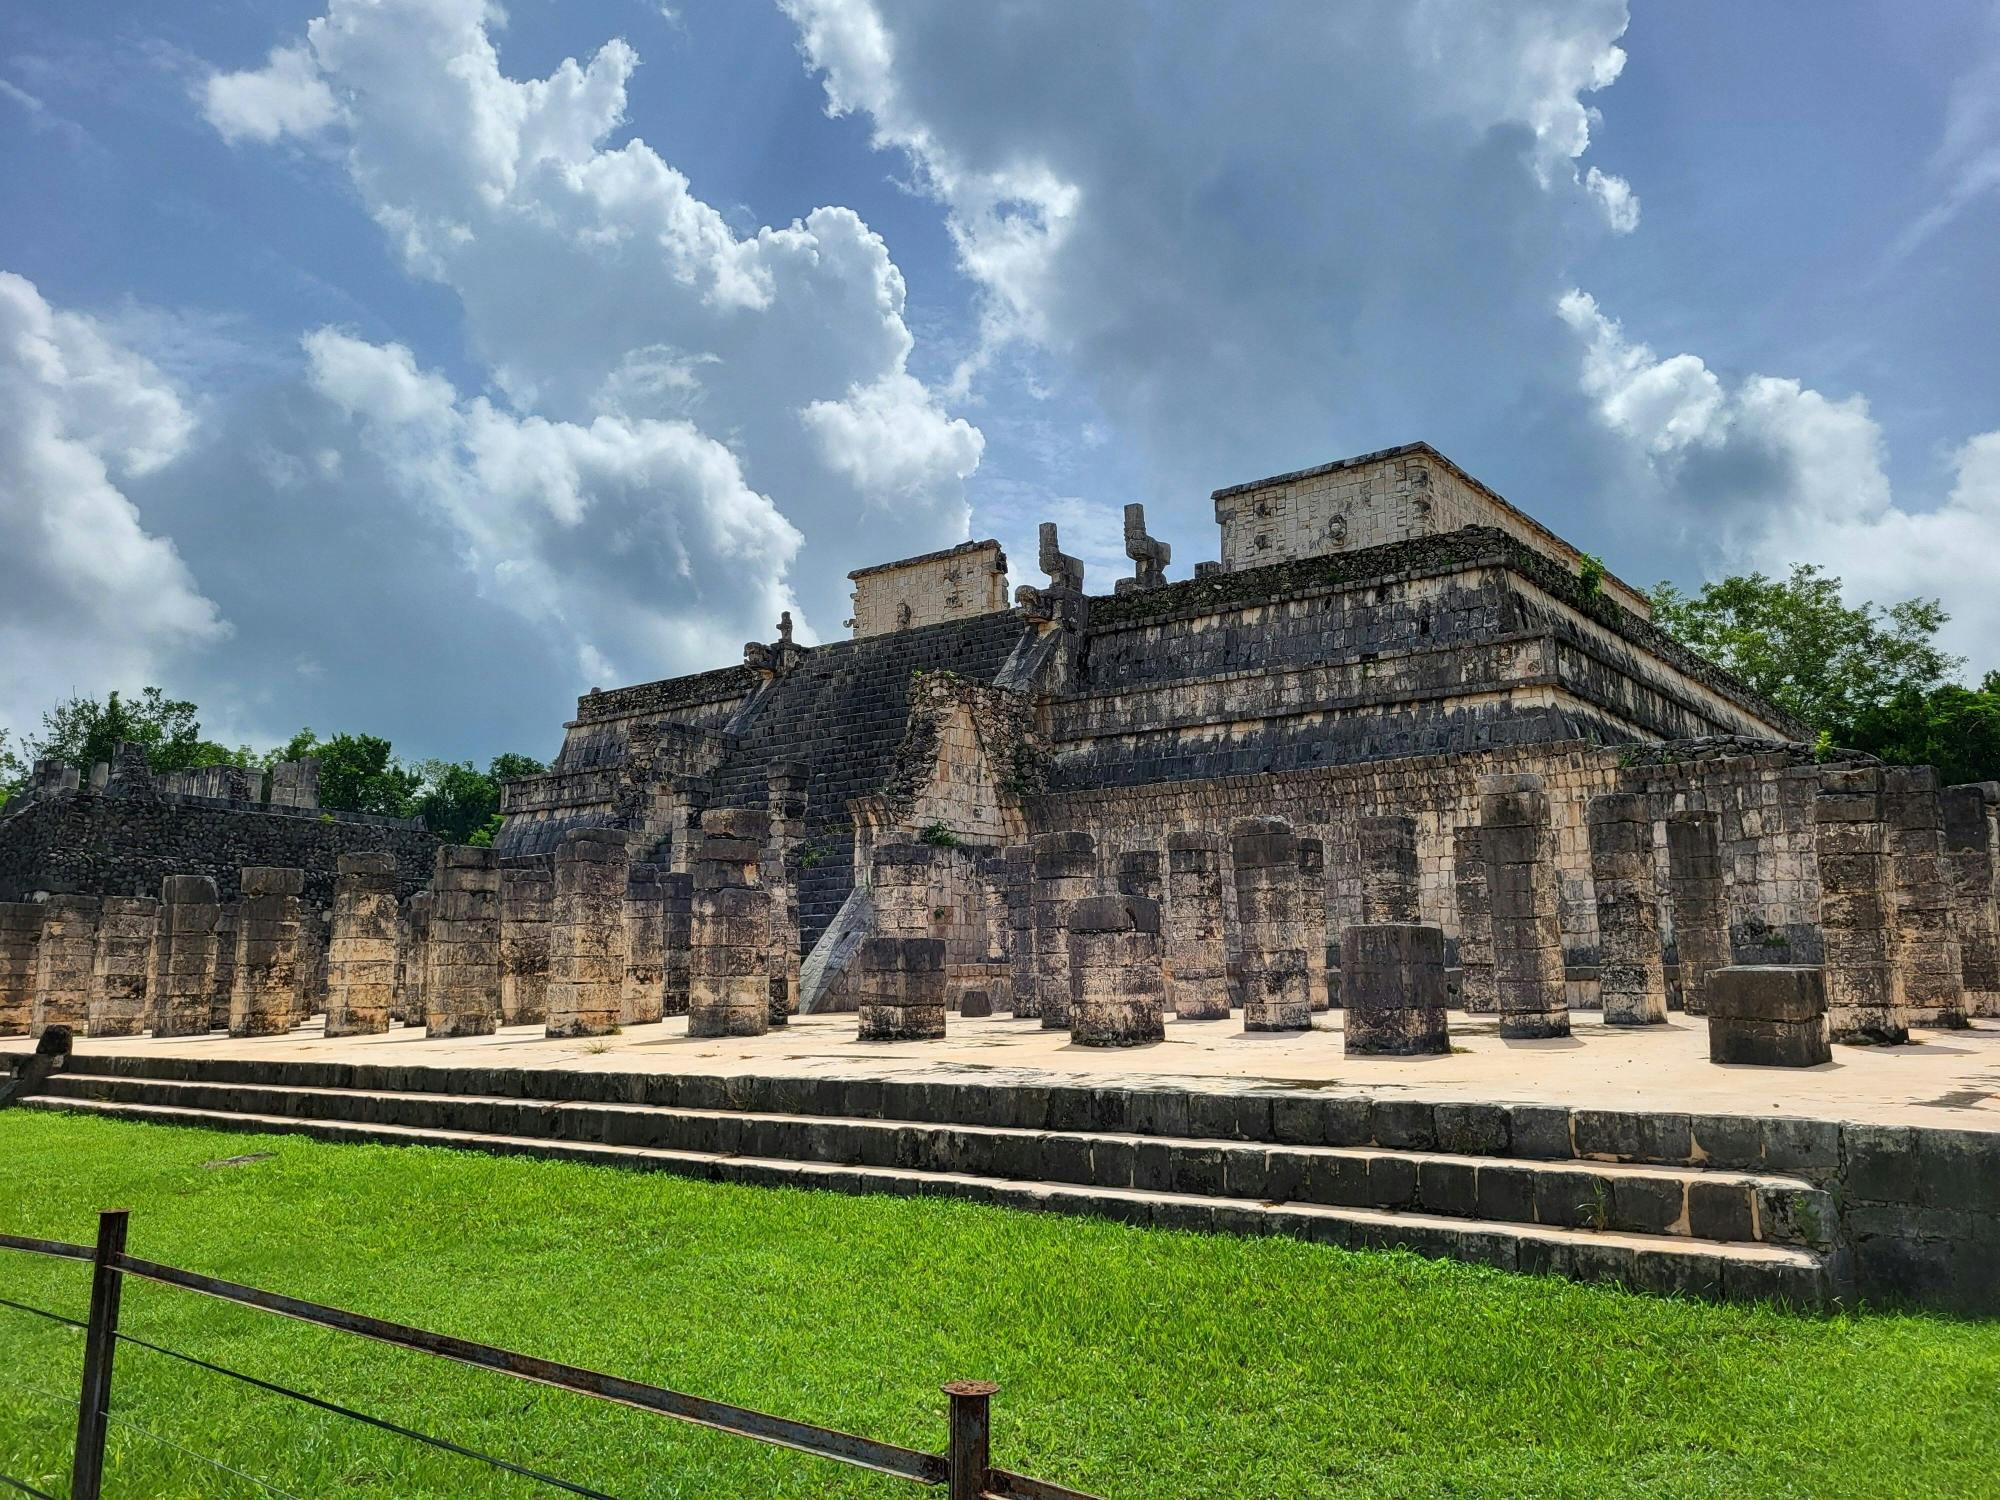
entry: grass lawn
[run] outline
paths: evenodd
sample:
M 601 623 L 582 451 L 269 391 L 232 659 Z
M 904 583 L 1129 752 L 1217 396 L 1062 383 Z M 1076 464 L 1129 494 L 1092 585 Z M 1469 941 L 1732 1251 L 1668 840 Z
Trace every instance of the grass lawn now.
M 2000 1325 L 1894 1314 L 1819 1319 L 1650 1298 L 1408 1257 L 1157 1231 L 951 1203 L 735 1188 L 578 1165 L 153 1127 L 12 1110 L 0 1115 L 0 1229 L 88 1243 L 99 1207 L 130 1207 L 133 1254 L 930 1450 L 943 1448 L 941 1381 L 965 1375 L 996 1379 L 995 1458 L 1006 1467 L 1115 1496 L 1615 1495 L 1962 1496 L 2000 1494 Z M 128 1279 L 126 1331 L 628 1497 L 916 1495 L 916 1487 Z M 119 1353 L 113 1411 L 125 1420 L 301 1495 L 486 1497 L 557 1493 L 130 1347 Z M 65 1494 L 81 1335 L 0 1306 L 0 1471 Z M 107 1497 L 252 1496 L 267 1492 L 115 1425 Z M 87 1307 L 87 1267 L 0 1251 L 0 1295 L 82 1317 Z M 206 1164 L 257 1151 L 271 1159 L 228 1168 Z

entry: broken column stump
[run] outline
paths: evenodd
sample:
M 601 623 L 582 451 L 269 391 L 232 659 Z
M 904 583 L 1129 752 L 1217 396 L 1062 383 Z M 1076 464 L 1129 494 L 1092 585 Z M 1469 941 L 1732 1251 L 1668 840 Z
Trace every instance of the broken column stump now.
M 497 1029 L 500 1013 L 500 858 L 494 849 L 449 845 L 439 848 L 432 883 L 426 983 L 425 1025 L 431 1038 L 489 1035 Z
M 205 876 L 183 875 L 163 878 L 149 998 L 155 1038 L 205 1035 L 210 1031 L 221 905 L 214 880 Z
M 1590 799 L 1586 814 L 1599 943 L 1600 988 L 1604 1023 L 1619 1026 L 1665 1024 L 1668 1012 L 1654 870 L 1652 823 L 1643 795 L 1610 792 Z
M 1129 1047 L 1164 1040 L 1164 980 L 1158 901 L 1123 894 L 1091 896 L 1076 903 L 1069 915 L 1072 1041 L 1084 1046 Z
M 1540 776 L 1530 774 L 1488 776 L 1481 782 L 1481 848 L 1485 865 L 1493 931 L 1495 1000 L 1503 1039 L 1541 1039 L 1567 1037 L 1570 1033 L 1558 909 L 1557 874 L 1552 857 L 1548 803 Z
M 1726 966 L 1710 975 L 1708 1025 L 1711 1062 L 1781 1067 L 1810 1067 L 1832 1061 L 1823 971 L 1816 966 Z
M 1239 947 L 1231 972 L 1233 996 L 1243 1009 L 1245 1031 L 1286 1031 L 1311 1029 L 1311 1010 L 1299 908 L 1300 865 L 1297 839 L 1289 823 L 1279 818 L 1247 818 L 1232 824 L 1230 840 Z
M 1220 841 L 1214 834 L 1181 830 L 1167 835 L 1167 878 L 1169 891 L 1164 938 L 1166 961 L 1172 972 L 1174 1013 L 1178 1020 L 1229 1019 L 1232 1005 L 1226 941 L 1226 916 Z
M 229 1031 L 234 1038 L 281 1034 L 288 1029 L 297 1004 L 298 927 L 305 872 L 297 868 L 251 866 L 240 869 L 241 902 L 238 916 Z
M 365 851 L 338 855 L 328 955 L 328 995 L 324 1035 L 331 1037 L 374 1034 L 389 1030 L 395 976 L 398 911 L 396 858 L 391 852 Z
M 1436 1055 L 1450 1052 L 1446 1010 L 1445 951 L 1442 929 L 1431 925 L 1397 923 L 1353 925 L 1343 931 L 1341 977 L 1345 1053 L 1349 1055 Z
M 618 1028 L 625 974 L 624 905 L 628 874 L 627 839 L 622 830 L 582 828 L 565 832 L 553 853 L 549 936 L 549 972 L 545 995 L 545 1034 L 552 1039 L 608 1035 Z
M 897 1041 L 937 1039 L 946 1036 L 946 943 L 936 938 L 875 935 L 865 940 L 862 949 L 861 993 L 858 1004 L 858 1036 L 861 1041 Z

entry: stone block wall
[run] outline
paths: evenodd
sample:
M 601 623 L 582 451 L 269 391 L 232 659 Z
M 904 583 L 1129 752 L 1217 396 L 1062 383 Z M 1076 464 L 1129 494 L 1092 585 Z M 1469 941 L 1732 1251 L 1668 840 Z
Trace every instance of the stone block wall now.
M 852 630 L 857 639 L 1009 609 L 1006 557 L 997 540 L 966 542 L 950 549 L 849 572 L 854 584 Z

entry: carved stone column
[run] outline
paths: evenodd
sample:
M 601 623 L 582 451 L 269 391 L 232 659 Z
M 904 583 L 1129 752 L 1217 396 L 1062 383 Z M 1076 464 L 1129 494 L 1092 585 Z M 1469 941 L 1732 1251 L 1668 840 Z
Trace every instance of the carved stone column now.
M 1099 895 L 1076 902 L 1069 915 L 1072 1039 L 1081 1046 L 1132 1047 L 1162 1040 L 1165 981 L 1162 965 L 1159 904 L 1152 899 L 1127 895 Z
M 253 866 L 240 869 L 242 900 L 239 913 L 229 1030 L 231 1037 L 249 1037 L 280 1034 L 287 1030 L 297 1004 L 298 925 L 305 872 L 295 868 Z
M 1891 911 L 1893 919 L 1892 954 L 1897 976 L 1899 1006 L 1910 1025 L 1953 1030 L 1967 1026 L 1962 957 L 1952 911 L 1952 885 L 1945 861 L 1943 817 L 1934 768 L 1890 765 L 1883 768 L 1883 813 L 1890 866 Z
M 770 1030 L 771 895 L 758 884 L 766 830 L 763 810 L 711 809 L 702 814 L 702 844 L 695 868 L 691 926 L 691 983 L 688 1034 L 696 1037 L 762 1035 Z
M 1223 887 L 1220 839 L 1206 832 L 1180 831 L 1167 835 L 1169 901 L 1166 913 L 1165 950 L 1172 977 L 1175 1014 L 1178 1020 L 1229 1019 L 1232 1010 L 1226 936 L 1227 908 Z
M 87 1030 L 92 1037 L 128 1036 L 143 1033 L 149 1019 L 148 990 L 151 948 L 158 917 L 158 903 L 155 898 L 110 896 L 101 900 L 98 936 L 88 1006 Z
M 551 1038 L 607 1035 L 618 1027 L 626 966 L 624 906 L 628 877 L 627 837 L 622 830 L 579 828 L 565 832 L 554 851 L 545 1032 Z
M 1486 777 L 1481 786 L 1481 847 L 1485 862 L 1493 926 L 1495 995 L 1503 1038 L 1538 1039 L 1569 1036 L 1570 1024 L 1565 988 L 1557 892 L 1557 874 L 1552 860 L 1548 803 L 1540 777 L 1526 774 Z
M 210 1031 L 217 956 L 217 927 L 222 912 L 216 885 L 208 876 L 167 876 L 162 883 L 149 998 L 155 1038 L 205 1035 Z
M 1830 1034 L 1835 1042 L 1897 1044 L 1908 1041 L 1907 1020 L 1897 1006 L 1888 892 L 1889 858 L 1881 808 L 1881 772 L 1876 766 L 1828 770 L 1815 801 L 1815 841 L 1821 893 L 1821 927 L 1825 959 L 1824 978 Z
M 1070 1021 L 1069 948 L 1067 926 L 1072 903 L 1094 893 L 1097 882 L 1096 852 L 1093 836 L 1080 830 L 1040 834 L 1033 838 L 1035 947 L 1039 977 L 1040 1018 L 1043 1029 L 1069 1029 Z
M 1959 937 L 1966 1013 L 1978 1017 L 2000 1016 L 2000 911 L 1995 908 L 2000 889 L 2000 783 L 1984 782 L 1948 787 L 1942 795 L 1947 864 L 1951 883 L 1955 927 Z
M 626 959 L 619 1016 L 622 1025 L 650 1024 L 664 1017 L 665 967 L 665 942 L 663 866 L 643 863 L 630 865 L 623 915 Z
M 1609 1025 L 1664 1025 L 1668 1015 L 1653 859 L 1653 826 L 1644 796 L 1630 793 L 1608 793 L 1592 798 L 1586 812 L 1600 951 L 1599 970 L 1604 1022 Z
M 1706 1014 L 1704 991 L 1707 974 L 1731 963 L 1725 890 L 1720 850 L 1720 819 L 1717 813 L 1704 810 L 1680 810 L 1667 814 L 1668 883 L 1682 1007 L 1689 1014 Z
M 28 1035 L 33 1017 L 36 961 L 42 923 L 42 909 L 38 904 L 26 902 L 0 903 L 0 1036 L 15 1037 Z
M 1310 1030 L 1311 1011 L 1299 906 L 1300 863 L 1297 839 L 1289 823 L 1277 818 L 1247 818 L 1231 827 L 1231 846 L 1240 952 L 1232 976 L 1232 987 L 1243 1010 L 1245 1031 Z
M 1362 924 L 1345 929 L 1341 942 L 1344 1049 L 1347 1055 L 1441 1055 L 1450 1052 L 1447 1024 L 1443 930 L 1418 924 Z
M 446 845 L 438 850 L 432 886 L 425 1023 L 432 1038 L 486 1035 L 497 1029 L 500 1012 L 500 873 L 498 855 L 493 849 Z
M 501 874 L 501 1008 L 503 1024 L 545 1024 L 549 963 L 550 923 L 553 900 L 553 868 L 548 856 L 523 856 L 503 859 Z
M 1498 1010 L 1494 976 L 1494 940 L 1491 905 L 1481 828 L 1472 824 L 1455 830 L 1453 844 L 1453 878 L 1459 922 L 1460 999 L 1468 1014 L 1489 1014 Z
M 387 1032 L 394 990 L 398 912 L 396 859 L 392 853 L 368 851 L 338 855 L 328 963 L 328 996 L 324 1034 L 331 1037 Z

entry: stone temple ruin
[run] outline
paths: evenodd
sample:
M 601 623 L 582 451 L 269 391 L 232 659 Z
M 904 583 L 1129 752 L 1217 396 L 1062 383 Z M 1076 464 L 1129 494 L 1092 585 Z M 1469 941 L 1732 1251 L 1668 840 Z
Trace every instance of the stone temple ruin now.
M 785 621 L 736 666 L 583 696 L 550 771 L 509 784 L 493 849 L 441 848 L 384 821 L 308 816 L 310 771 L 297 770 L 254 811 L 202 788 L 156 786 L 126 756 L 88 791 L 52 770 L 0 827 L 1 1036 L 65 1025 L 82 1035 L 288 1032 L 323 1011 L 329 1037 L 421 1026 L 442 1039 L 525 1025 L 576 1038 L 672 1020 L 691 1038 L 757 1038 L 805 1016 L 852 1012 L 854 1037 L 914 1049 L 978 1017 L 1062 1033 L 1083 1048 L 1143 1048 L 1190 1026 L 1326 1035 L 1330 1055 L 1420 1057 L 1449 1053 L 1454 1025 L 1482 1025 L 1519 1044 L 1568 1038 L 1574 1013 L 1633 1030 L 1695 1017 L 1717 1063 L 1811 1068 L 1837 1043 L 1888 1043 L 2000 1014 L 2000 784 L 1940 787 L 1932 771 L 1815 752 L 1810 731 L 1654 627 L 1647 599 L 1425 445 L 1414 444 L 1215 491 L 1221 557 L 1177 582 L 1138 505 L 1124 513 L 1132 575 L 1095 594 L 1048 524 L 1037 557 L 1047 583 L 1006 594 L 1007 559 L 991 540 L 853 572 L 852 638 L 807 647 Z M 2000 1236 L 2000 1200 L 1976 1233 Z

